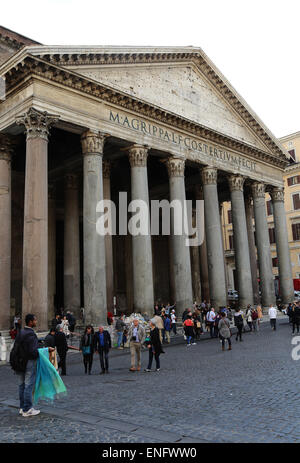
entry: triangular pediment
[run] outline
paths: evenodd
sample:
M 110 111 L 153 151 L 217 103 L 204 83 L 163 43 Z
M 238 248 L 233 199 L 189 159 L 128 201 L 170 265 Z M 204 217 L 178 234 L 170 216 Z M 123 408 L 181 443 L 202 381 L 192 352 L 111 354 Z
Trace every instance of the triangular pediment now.
M 157 65 L 139 66 L 129 65 L 121 67 L 117 66 L 100 66 L 94 67 L 84 66 L 76 67 L 72 66 L 72 70 L 92 79 L 127 93 L 137 98 L 148 102 L 228 136 L 261 149 L 266 148 L 233 109 L 216 91 L 210 83 L 195 66 L 183 64 L 174 64 L 170 65 Z

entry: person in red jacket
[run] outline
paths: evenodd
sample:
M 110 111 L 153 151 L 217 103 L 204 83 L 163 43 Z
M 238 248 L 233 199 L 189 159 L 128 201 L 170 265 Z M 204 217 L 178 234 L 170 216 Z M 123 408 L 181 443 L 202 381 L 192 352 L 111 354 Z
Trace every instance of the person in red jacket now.
M 196 345 L 195 341 L 194 340 L 194 323 L 191 315 L 188 315 L 183 324 L 187 342 L 187 347 L 191 346 L 192 345 Z

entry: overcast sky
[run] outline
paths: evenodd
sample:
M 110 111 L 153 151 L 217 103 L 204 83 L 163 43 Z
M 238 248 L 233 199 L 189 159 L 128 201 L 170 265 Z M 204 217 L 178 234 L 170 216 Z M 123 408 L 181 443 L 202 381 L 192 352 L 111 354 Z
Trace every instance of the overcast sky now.
M 0 21 L 2 25 L 44 44 L 54 45 L 137 45 L 186 46 L 190 45 L 201 47 L 204 51 L 274 134 L 278 137 L 286 135 L 300 130 L 300 77 L 299 40 L 300 0 L 122 0 L 17 0 L 2 3 Z

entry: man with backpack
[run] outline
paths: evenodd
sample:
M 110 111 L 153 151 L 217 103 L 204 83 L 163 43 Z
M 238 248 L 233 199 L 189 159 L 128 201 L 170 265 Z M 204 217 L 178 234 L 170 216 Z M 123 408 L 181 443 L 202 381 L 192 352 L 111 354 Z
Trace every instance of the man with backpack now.
M 25 318 L 25 327 L 17 335 L 13 348 L 10 355 L 10 363 L 12 368 L 18 376 L 19 380 L 19 391 L 20 407 L 19 414 L 25 417 L 34 416 L 40 413 L 40 410 L 33 409 L 32 402 L 32 395 L 35 383 L 36 375 L 36 364 L 39 353 L 38 354 L 39 342 L 34 330 L 37 324 L 37 320 L 34 314 L 27 314 Z M 53 348 L 49 347 L 49 351 L 55 350 Z

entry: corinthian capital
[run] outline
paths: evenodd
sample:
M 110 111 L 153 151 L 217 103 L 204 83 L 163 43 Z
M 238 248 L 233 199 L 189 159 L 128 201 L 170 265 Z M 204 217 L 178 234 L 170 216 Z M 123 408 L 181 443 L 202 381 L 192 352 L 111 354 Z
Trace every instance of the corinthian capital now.
M 11 162 L 11 158 L 13 150 L 13 145 L 12 141 L 10 137 L 4 134 L 0 134 L 0 160 L 4 160 L 8 162 Z
M 171 157 L 167 159 L 166 163 L 168 171 L 169 177 L 183 177 L 184 175 L 185 164 L 185 160 L 180 158 L 175 158 Z
M 104 143 L 105 141 L 106 135 L 96 132 L 89 130 L 85 132 L 84 132 L 81 137 L 81 142 L 83 155 L 92 155 L 90 154 L 102 156 L 103 154 Z
M 59 120 L 59 116 L 57 116 L 44 112 L 39 111 L 32 107 L 28 111 L 21 116 L 16 119 L 17 125 L 24 125 L 26 129 L 27 139 L 34 138 L 42 138 L 48 140 L 49 130 L 51 126 Z
M 251 187 L 252 191 L 253 198 L 265 198 L 265 184 L 258 182 L 254 182 Z
M 243 176 L 237 175 L 231 175 L 228 179 L 230 191 L 242 191 L 243 193 L 243 188 L 245 179 Z
M 275 187 L 271 189 L 270 194 L 273 202 L 276 201 L 280 201 L 284 202 L 284 188 L 276 187 Z
M 202 179 L 203 185 L 216 184 L 217 184 L 217 169 L 212 167 L 206 167 L 201 170 L 202 175 Z
M 148 148 L 141 145 L 133 145 L 133 146 L 129 148 L 129 150 L 128 154 L 131 167 L 145 167 L 147 164 Z

